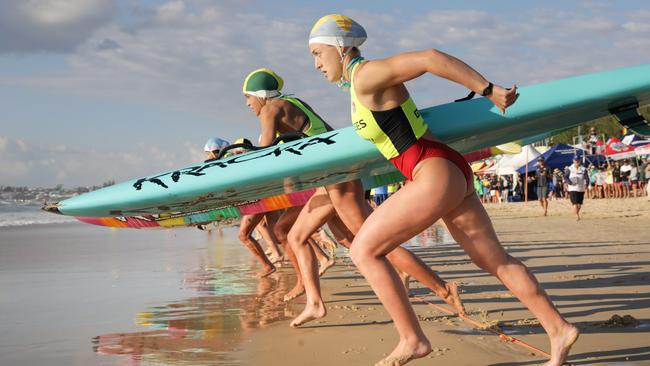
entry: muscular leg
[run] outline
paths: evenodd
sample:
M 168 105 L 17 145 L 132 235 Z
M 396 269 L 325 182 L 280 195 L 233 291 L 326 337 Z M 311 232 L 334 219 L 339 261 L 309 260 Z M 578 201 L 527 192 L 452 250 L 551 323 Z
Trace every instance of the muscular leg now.
M 278 246 L 278 242 L 273 232 L 273 228 L 279 217 L 279 212 L 270 212 L 265 214 L 265 219 L 258 224 L 257 228 L 265 242 L 267 243 L 269 254 L 269 260 L 273 263 L 275 263 L 282 260 L 282 256 L 279 250 Z
M 465 310 L 459 296 L 456 284 L 449 284 L 440 278 L 437 274 L 415 255 L 401 246 L 397 247 L 387 255 L 388 260 L 401 272 L 409 275 L 431 290 L 457 311 L 464 314 Z M 372 211 L 372 209 L 364 199 L 362 186 L 359 180 L 332 185 L 326 187 L 333 205 L 340 219 L 352 234 L 356 234 Z M 433 202 L 428 199 L 423 202 Z M 413 216 L 411 212 L 407 217 Z
M 471 195 L 465 198 L 464 202 L 443 217 L 451 234 L 476 265 L 497 277 L 535 316 L 546 331 L 550 339 L 551 347 L 551 359 L 547 365 L 560 366 L 565 360 L 571 346 L 576 340 L 578 336 L 578 330 L 573 326 L 564 320 L 537 281 L 524 264 L 507 254 L 501 245 L 495 233 L 491 222 L 484 208 L 475 196 Z
M 261 263 L 264 267 L 263 271 L 258 274 L 261 277 L 268 276 L 276 270 L 265 254 L 259 243 L 251 236 L 252 230 L 256 227 L 263 217 L 263 214 L 255 214 L 253 215 L 245 215 L 242 217 L 238 234 L 238 238 Z
M 310 236 L 306 241 L 311 247 L 315 255 L 316 261 L 317 259 L 319 269 L 318 273 L 319 277 L 323 275 L 330 267 L 334 265 L 333 259 L 329 257 L 315 240 Z
M 335 240 L 345 247 L 349 249 L 350 246 L 354 238 L 354 236 L 343 223 L 339 217 L 335 214 L 329 219 L 327 223 L 334 236 Z
M 299 207 L 293 207 L 286 210 L 279 218 L 274 228 L 274 233 L 279 242 L 283 245 L 285 252 L 289 258 L 296 274 L 296 283 L 293 289 L 288 292 L 284 297 L 284 301 L 288 301 L 298 296 L 304 292 L 304 287 L 299 265 L 295 254 L 290 245 L 287 244 L 287 235 L 291 227 L 295 221 L 303 206 Z
M 335 252 L 337 245 L 336 240 L 331 237 L 327 232 L 324 227 L 323 226 L 312 235 L 312 238 L 321 245 L 323 249 L 327 251 L 327 253 L 333 262 L 335 259 Z
M 400 336 L 400 342 L 392 353 L 378 364 L 383 365 L 402 365 L 413 359 L 423 357 L 431 351 L 431 346 L 422 331 L 397 273 L 388 262 L 387 254 L 399 248 L 401 244 L 424 230 L 461 203 L 468 189 L 461 171 L 449 161 L 441 158 L 429 158 L 416 166 L 415 179 L 388 199 L 368 218 L 356 237 L 352 245 L 350 255 L 392 318 Z
M 312 233 L 328 221 L 335 213 L 325 189 L 318 189 L 304 207 L 288 234 L 288 242 L 297 257 L 307 297 L 305 308 L 302 313 L 291 322 L 291 326 L 298 326 L 308 321 L 320 318 L 326 315 L 326 310 L 321 297 L 318 268 L 314 252 L 312 247 L 306 242 Z

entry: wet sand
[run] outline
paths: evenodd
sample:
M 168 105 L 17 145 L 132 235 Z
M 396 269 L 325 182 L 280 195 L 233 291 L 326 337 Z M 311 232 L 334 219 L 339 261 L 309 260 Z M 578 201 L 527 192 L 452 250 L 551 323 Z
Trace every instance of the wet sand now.
M 258 268 L 247 251 L 236 241 L 234 229 L 225 230 L 222 236 L 193 229 L 161 230 L 115 230 L 78 223 L 0 228 L 0 358 L 0 365 L 128 365 L 151 364 L 178 365 L 242 365 L 231 354 L 253 329 L 275 321 L 286 319 L 281 298 L 293 285 L 291 276 L 278 276 L 272 280 L 258 281 L 254 276 Z
M 541 209 L 536 202 L 513 204 L 488 204 L 488 209 L 501 240 L 510 253 L 525 262 L 536 275 L 564 316 L 579 327 L 582 334 L 569 359 L 576 364 L 607 365 L 650 365 L 650 209 L 650 203 L 646 198 L 609 200 L 587 200 L 583 209 L 583 221 L 575 222 L 568 201 L 550 201 L 549 217 L 541 217 Z M 289 321 L 282 321 L 252 333 L 234 356 L 246 365 L 371 365 L 393 349 L 397 341 L 397 335 L 389 318 L 365 281 L 351 266 L 348 259 L 343 259 L 326 273 L 322 281 L 323 292 L 329 314 L 325 318 L 297 329 L 289 328 Z M 504 331 L 544 350 L 549 350 L 547 338 L 530 313 L 497 281 L 474 266 L 457 246 L 451 243 L 432 246 L 426 235 L 441 235 L 440 230 L 426 232 L 414 240 L 412 249 L 445 279 L 459 282 L 462 286 L 462 297 L 472 317 L 487 324 L 496 324 Z M 435 364 L 444 365 L 533 365 L 542 363 L 544 359 L 519 346 L 502 342 L 491 333 L 477 330 L 456 317 L 451 317 L 412 297 L 412 303 L 435 350 L 428 357 L 411 363 L 415 365 Z M 415 294 L 439 304 L 439 300 L 413 282 L 411 286 Z

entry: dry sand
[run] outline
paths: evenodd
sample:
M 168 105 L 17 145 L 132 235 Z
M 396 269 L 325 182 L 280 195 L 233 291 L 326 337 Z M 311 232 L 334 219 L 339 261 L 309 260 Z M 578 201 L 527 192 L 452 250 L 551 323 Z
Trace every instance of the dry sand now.
M 503 244 L 511 254 L 525 262 L 538 278 L 564 316 L 583 332 L 570 357 L 575 364 L 604 364 L 650 365 L 650 203 L 646 198 L 609 200 L 587 200 L 583 210 L 583 221 L 574 221 L 568 201 L 550 201 L 549 217 L 542 217 L 540 208 L 536 202 L 512 204 L 489 204 L 488 210 Z M 323 293 L 329 313 L 326 318 L 296 329 L 289 328 L 289 321 L 281 321 L 255 332 L 240 346 L 235 358 L 247 365 L 371 365 L 393 349 L 398 339 L 392 323 L 366 282 L 345 258 L 325 274 L 322 281 Z M 412 249 L 444 278 L 462 283 L 463 299 L 473 318 L 491 324 L 497 323 L 507 333 L 548 351 L 547 338 L 530 313 L 497 281 L 474 266 L 455 243 L 432 247 L 417 247 Z M 530 365 L 542 363 L 543 359 L 516 345 L 501 342 L 493 334 L 476 330 L 458 318 L 447 316 L 414 298 L 412 302 L 426 334 L 435 348 L 429 357 L 410 363 L 414 365 Z M 442 303 L 414 281 L 411 286 L 415 294 Z M 298 311 L 302 305 L 303 297 L 291 309 Z

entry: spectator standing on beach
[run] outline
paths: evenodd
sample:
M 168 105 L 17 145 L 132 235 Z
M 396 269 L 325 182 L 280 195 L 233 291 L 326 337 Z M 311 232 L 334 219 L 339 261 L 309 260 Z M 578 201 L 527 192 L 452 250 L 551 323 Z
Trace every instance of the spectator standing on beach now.
M 613 165 L 612 172 L 613 182 L 614 198 L 622 198 L 622 189 L 621 172 L 621 168 L 620 161 L 615 161 Z
M 630 179 L 632 167 L 628 159 L 625 159 L 620 169 L 621 178 L 622 192 L 622 198 L 629 198 L 630 194 Z
M 487 176 L 488 175 L 484 175 L 482 180 L 481 180 L 483 188 L 483 203 L 489 203 L 490 201 L 490 181 Z
M 612 198 L 615 196 L 613 173 L 613 166 L 608 163 L 607 164 L 605 168 L 606 173 L 605 188 L 605 198 Z
M 607 175 L 606 169 L 604 165 L 600 165 L 602 166 L 599 166 L 596 174 L 596 184 L 595 189 L 597 198 L 606 198 L 605 185 L 605 183 Z
M 473 182 L 475 190 L 481 199 L 481 202 L 483 202 L 483 194 L 484 196 L 481 178 L 475 173 L 473 175 Z
M 543 157 L 538 158 L 536 175 L 537 183 L 537 196 L 540 203 L 543 209 L 543 215 L 547 217 L 548 205 L 548 184 L 550 176 L 550 172 Z
M 523 197 L 524 191 L 523 192 L 524 187 L 522 177 L 521 175 L 517 175 L 515 179 L 513 181 L 513 196 L 514 194 L 513 201 L 516 198 L 517 201 L 523 201 Z
M 646 194 L 649 198 L 650 196 L 650 160 L 649 158 L 646 162 L 644 170 L 645 179 L 646 189 Z
M 650 180 L 650 176 L 646 171 L 646 170 L 650 164 L 650 159 L 645 159 L 647 160 L 642 160 L 638 171 L 639 171 L 639 188 L 640 196 L 644 196 L 645 194 L 645 190 L 647 186 L 646 182 L 649 178 Z
M 559 192 L 558 198 L 565 199 L 567 195 L 564 182 L 564 175 L 561 169 L 557 168 L 555 168 L 555 174 L 557 178 L 558 190 L 558 194 Z
M 623 164 L 621 166 L 621 185 L 623 194 L 623 198 L 629 198 L 630 196 L 630 173 L 632 170 L 632 165 L 630 165 L 630 161 L 626 159 L 624 161 L 623 159 Z
M 580 157 L 573 157 L 573 164 L 565 169 L 565 179 L 568 186 L 569 197 L 573 206 L 573 211 L 576 216 L 576 220 L 580 221 L 580 211 L 583 204 L 585 191 L 589 180 L 588 174 L 586 168 L 582 166 Z
M 596 178 L 598 171 L 593 164 L 589 164 L 588 168 L 587 168 L 589 179 L 589 181 L 587 193 L 587 197 L 591 199 L 596 198 Z
M 495 174 L 490 177 L 490 191 L 491 199 L 492 203 L 496 203 L 500 202 L 500 183 L 498 178 Z
M 639 171 L 638 167 L 637 162 L 636 160 L 632 160 L 629 178 L 631 192 L 633 197 L 637 198 L 637 189 L 639 186 Z
M 511 188 L 510 177 L 507 175 L 505 175 L 500 177 L 501 183 L 501 198 L 503 202 L 509 202 L 509 196 L 510 198 L 509 192 Z

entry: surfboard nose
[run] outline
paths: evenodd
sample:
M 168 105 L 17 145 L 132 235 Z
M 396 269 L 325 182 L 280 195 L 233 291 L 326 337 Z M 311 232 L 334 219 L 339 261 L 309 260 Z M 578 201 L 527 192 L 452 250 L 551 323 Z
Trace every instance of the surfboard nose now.
M 46 201 L 43 206 L 41 208 L 42 210 L 53 213 L 62 215 L 63 214 L 59 211 L 59 207 L 58 203 L 50 204 L 49 205 Z

